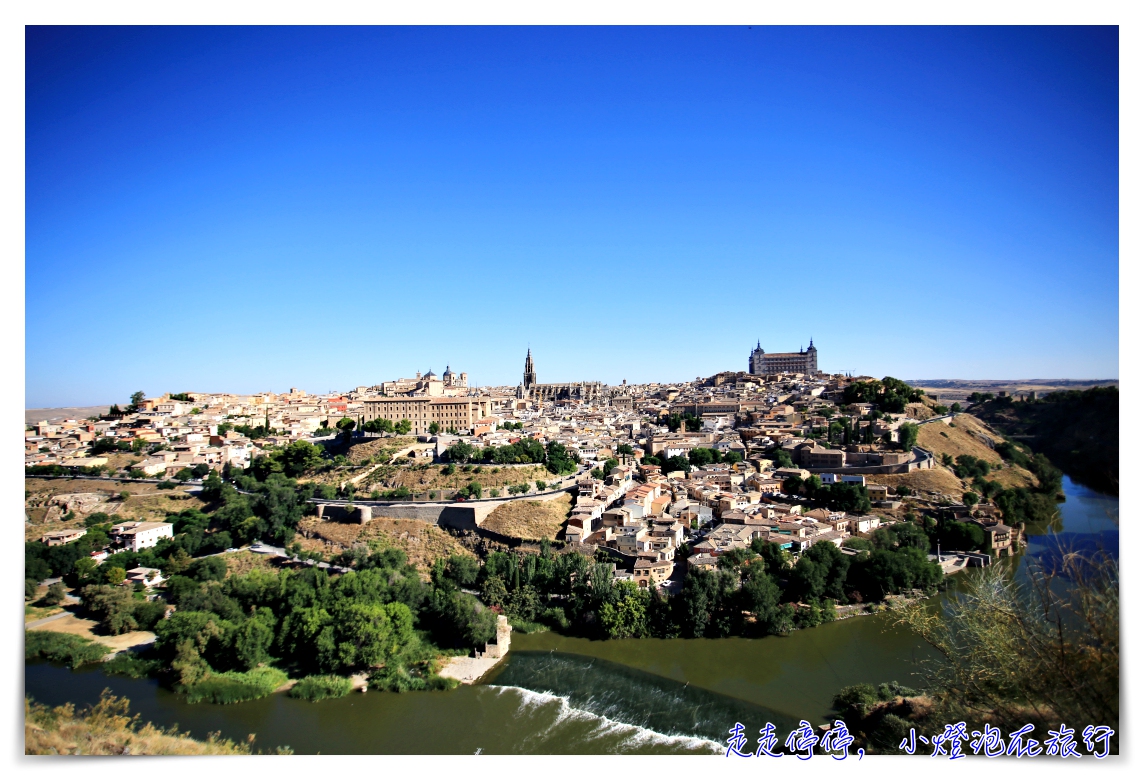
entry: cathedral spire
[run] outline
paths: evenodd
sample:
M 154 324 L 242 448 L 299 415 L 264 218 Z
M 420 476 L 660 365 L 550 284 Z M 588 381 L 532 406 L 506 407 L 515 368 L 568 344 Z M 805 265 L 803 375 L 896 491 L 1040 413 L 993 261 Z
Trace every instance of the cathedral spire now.
M 536 383 L 536 375 L 530 349 L 529 347 L 526 358 L 523 380 L 523 386 L 526 391 L 530 390 Z

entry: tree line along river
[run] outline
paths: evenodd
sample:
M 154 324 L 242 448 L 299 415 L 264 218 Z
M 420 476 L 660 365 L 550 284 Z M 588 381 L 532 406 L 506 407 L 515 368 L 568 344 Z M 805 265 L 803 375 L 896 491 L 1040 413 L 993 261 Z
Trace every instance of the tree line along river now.
M 815 724 L 827 721 L 832 696 L 844 686 L 895 680 L 912 686 L 920 683 L 918 662 L 932 654 L 929 648 L 885 613 L 833 622 L 782 637 L 706 639 L 642 639 L 595 641 L 549 632 L 514 636 L 511 654 L 480 685 L 462 686 L 452 691 L 393 693 L 372 691 L 314 703 L 280 694 L 234 705 L 191 704 L 151 680 L 106 676 L 97 666 L 73 670 L 40 661 L 25 665 L 25 691 L 38 701 L 54 706 L 69 701 L 81 706 L 95 702 L 104 688 L 131 700 L 132 710 L 157 725 L 177 726 L 200 738 L 216 731 L 237 741 L 256 733 L 256 750 L 288 746 L 298 753 L 346 754 L 521 753 L 708 753 L 721 751 L 728 727 L 739 721 L 755 731 L 770 720 L 782 734 L 803 718 Z M 1118 499 L 1093 492 L 1065 478 L 1060 523 L 1053 528 L 1030 529 L 1028 550 L 1009 565 L 1018 577 L 1030 556 L 1052 556 L 1056 539 L 1077 547 L 1118 545 Z

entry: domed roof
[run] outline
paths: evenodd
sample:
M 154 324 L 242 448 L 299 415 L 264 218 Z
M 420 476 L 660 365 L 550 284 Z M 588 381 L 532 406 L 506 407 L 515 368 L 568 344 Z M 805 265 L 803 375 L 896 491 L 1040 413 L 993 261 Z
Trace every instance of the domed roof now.
M 446 370 L 443 375 L 445 377 L 449 377 L 453 376 L 453 371 L 452 373 L 448 364 Z

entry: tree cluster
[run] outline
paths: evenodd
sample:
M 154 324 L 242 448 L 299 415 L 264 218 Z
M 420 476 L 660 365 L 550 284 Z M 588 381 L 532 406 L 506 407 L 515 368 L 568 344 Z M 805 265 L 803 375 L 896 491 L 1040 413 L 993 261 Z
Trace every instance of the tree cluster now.
M 873 508 L 865 486 L 859 483 L 839 482 L 824 486 L 817 475 L 812 475 L 805 480 L 796 476 L 789 477 L 783 481 L 783 492 L 794 495 L 801 495 L 819 502 L 834 511 L 842 511 L 852 514 L 866 514 Z
M 895 378 L 887 376 L 881 380 L 851 382 L 844 390 L 843 404 L 866 403 L 873 404 L 883 412 L 904 413 L 906 404 L 920 401 L 924 396 L 924 391 Z

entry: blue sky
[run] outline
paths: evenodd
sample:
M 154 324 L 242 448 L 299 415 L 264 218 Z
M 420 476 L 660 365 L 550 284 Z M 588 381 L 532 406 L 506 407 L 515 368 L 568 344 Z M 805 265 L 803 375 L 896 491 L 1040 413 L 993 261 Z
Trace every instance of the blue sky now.
M 480 384 L 517 383 L 530 345 L 540 380 L 673 381 L 745 367 L 757 338 L 769 352 L 799 349 L 813 335 L 823 368 L 906 378 L 1113 378 L 1118 369 L 1118 36 L 1110 28 L 28 28 L 26 43 L 26 406 L 121 402 L 133 391 L 340 390 L 450 365 Z

